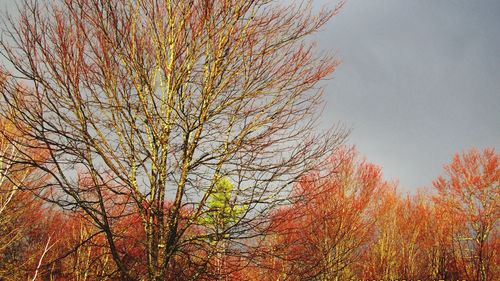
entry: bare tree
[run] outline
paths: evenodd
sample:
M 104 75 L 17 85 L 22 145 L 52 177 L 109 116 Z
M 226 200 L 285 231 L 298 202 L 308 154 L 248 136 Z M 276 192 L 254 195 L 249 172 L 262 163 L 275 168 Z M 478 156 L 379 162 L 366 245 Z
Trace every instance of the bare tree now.
M 11 111 L 15 113 L 7 116 L 27 138 L 11 140 L 22 156 L 12 160 L 39 169 L 51 176 L 43 188 L 50 191 L 45 199 L 66 208 L 83 210 L 105 235 L 110 252 L 122 279 L 164 280 L 176 270 L 176 262 L 186 262 L 193 271 L 185 270 L 182 279 L 201 277 L 210 267 L 211 259 L 221 247 L 213 243 L 224 243 L 224 254 L 245 255 L 251 245 L 248 238 L 260 236 L 265 228 L 265 217 L 272 208 L 286 200 L 292 182 L 325 160 L 344 138 L 346 132 L 334 128 L 319 135 L 315 129 L 322 104 L 322 92 L 317 83 L 335 70 L 337 62 L 329 56 L 315 56 L 313 44 L 306 42 L 305 37 L 318 30 L 337 12 L 340 6 L 313 13 L 311 3 L 304 2 L 292 7 L 266 0 L 113 0 L 86 0 L 42 1 L 24 0 L 19 9 L 19 16 L 7 18 L 0 45 L 0 52 L 8 62 L 4 67 L 6 81 L 1 90 L 3 101 L 1 112 Z M 125 239 L 116 222 L 132 214 L 140 214 L 143 232 L 146 273 L 127 266 L 128 254 L 118 246 Z M 208 203 L 221 178 L 231 180 L 229 208 L 238 209 L 238 217 L 224 223 L 224 229 L 207 226 L 205 218 L 214 210 Z M 51 152 L 43 163 L 23 152 L 34 144 Z M 81 185 L 82 174 L 87 184 Z

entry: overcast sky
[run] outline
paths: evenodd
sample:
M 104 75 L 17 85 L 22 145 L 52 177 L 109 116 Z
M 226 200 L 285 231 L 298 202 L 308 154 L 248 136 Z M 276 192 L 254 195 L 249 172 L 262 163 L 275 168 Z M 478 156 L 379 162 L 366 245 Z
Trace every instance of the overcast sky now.
M 327 104 L 323 118 L 324 126 L 338 121 L 353 129 L 348 142 L 357 145 L 358 149 L 369 161 L 381 165 L 386 178 L 399 180 L 402 190 L 411 191 L 423 186 L 431 186 L 432 180 L 442 172 L 442 165 L 450 162 L 453 154 L 472 148 L 495 147 L 498 153 L 500 148 L 500 1 L 437 0 L 349 0 L 341 12 L 322 30 L 317 39 L 322 50 L 333 50 L 342 63 L 326 86 Z M 319 0 L 319 4 L 333 1 Z
M 333 50 L 342 63 L 329 81 L 323 82 L 326 86 L 327 102 L 323 118 L 323 125 L 328 126 L 339 122 L 352 129 L 348 142 L 357 145 L 358 149 L 369 161 L 381 165 L 386 178 L 399 179 L 402 190 L 411 191 L 423 186 L 430 186 L 434 178 L 442 172 L 442 165 L 449 162 L 453 154 L 474 147 L 495 147 L 498 153 L 500 149 L 500 0 L 349 0 L 341 12 L 315 37 L 322 50 Z M 0 0 L 0 6 L 3 10 L 17 1 L 11 0 Z M 316 0 L 317 4 L 335 4 L 336 0 Z

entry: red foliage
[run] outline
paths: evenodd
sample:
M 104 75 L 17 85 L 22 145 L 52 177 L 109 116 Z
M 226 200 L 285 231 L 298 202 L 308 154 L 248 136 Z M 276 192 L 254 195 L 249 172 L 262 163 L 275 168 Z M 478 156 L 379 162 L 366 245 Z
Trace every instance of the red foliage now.
M 486 149 L 480 152 L 476 148 L 462 154 L 456 154 L 450 164 L 445 166 L 445 175 L 438 178 L 433 184 L 438 192 L 434 199 L 440 216 L 446 219 L 448 223 L 440 222 L 449 226 L 448 233 L 448 242 L 452 248 L 454 258 L 461 276 L 470 280 L 489 280 L 500 273 L 499 265 L 494 261 L 499 249 L 498 238 L 500 231 L 500 182 L 499 155 L 492 149 Z
M 275 234 L 269 237 L 270 248 L 269 253 L 271 257 L 267 261 L 272 273 L 272 279 L 281 276 L 295 276 L 290 278 L 298 280 L 322 276 L 337 276 L 341 278 L 350 278 L 347 268 L 353 267 L 373 231 L 374 220 L 370 216 L 379 193 L 385 184 L 381 178 L 380 168 L 365 161 L 360 161 L 354 148 L 343 147 L 332 156 L 330 165 L 326 171 L 309 174 L 301 178 L 295 187 L 294 193 L 297 200 L 289 207 L 283 208 L 273 215 L 271 228 Z

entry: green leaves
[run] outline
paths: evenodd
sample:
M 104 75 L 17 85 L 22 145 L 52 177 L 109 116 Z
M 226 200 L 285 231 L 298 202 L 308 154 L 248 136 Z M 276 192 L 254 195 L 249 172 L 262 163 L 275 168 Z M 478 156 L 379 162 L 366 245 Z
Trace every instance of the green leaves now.
M 244 205 L 238 205 L 236 197 L 233 193 L 234 185 L 228 177 L 221 177 L 216 183 L 213 191 L 209 196 L 207 203 L 207 211 L 200 219 L 200 224 L 213 229 L 218 233 L 223 232 L 240 220 L 242 216 L 247 210 L 248 206 Z

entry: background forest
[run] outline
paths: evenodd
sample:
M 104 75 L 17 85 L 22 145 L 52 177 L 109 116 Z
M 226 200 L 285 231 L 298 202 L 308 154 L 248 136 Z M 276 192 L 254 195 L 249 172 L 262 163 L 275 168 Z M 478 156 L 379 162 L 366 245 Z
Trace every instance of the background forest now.
M 0 82 L 0 280 L 431 280 L 496 280 L 500 274 L 500 181 L 499 156 L 494 147 L 457 152 L 430 186 L 408 195 L 401 193 L 397 181 L 383 179 L 381 168 L 365 159 L 355 146 L 346 144 L 349 131 L 339 125 L 323 131 L 317 130 L 324 104 L 321 83 L 335 71 L 339 61 L 318 51 L 309 38 L 338 13 L 344 3 L 318 10 L 309 1 L 288 3 L 260 0 L 152 0 L 130 1 L 72 0 L 50 1 L 22 0 L 15 16 L 5 18 L 0 48 L 3 61 Z

